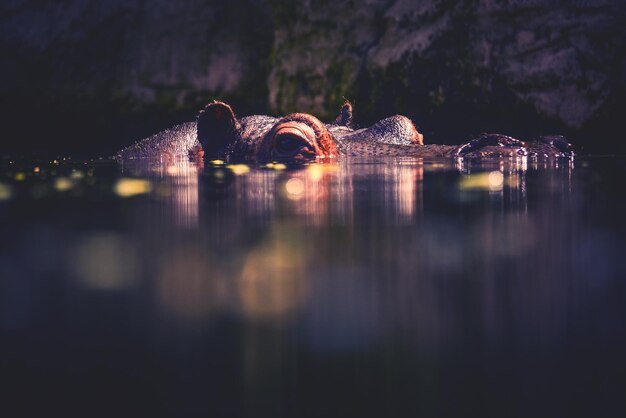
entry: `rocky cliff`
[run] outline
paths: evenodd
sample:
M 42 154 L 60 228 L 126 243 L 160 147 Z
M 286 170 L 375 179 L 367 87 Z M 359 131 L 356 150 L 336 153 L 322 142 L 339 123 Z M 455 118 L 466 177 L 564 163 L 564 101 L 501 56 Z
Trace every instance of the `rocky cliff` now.
M 626 64 L 623 5 L 615 1 L 441 1 L 416 2 L 408 0 L 353 2 L 310 1 L 297 6 L 285 0 L 277 20 L 288 23 L 275 29 L 273 62 L 269 80 L 269 102 L 272 108 L 284 111 L 300 108 L 311 108 L 320 113 L 328 112 L 346 97 L 358 102 L 356 108 L 373 119 L 389 113 L 390 109 L 410 115 L 425 130 L 453 141 L 458 134 L 478 130 L 512 130 L 521 135 L 537 134 L 544 129 L 564 130 L 576 134 L 613 110 L 605 108 L 623 99 Z
M 496 130 L 522 136 L 559 131 L 572 136 L 586 146 L 612 147 L 620 108 L 625 102 L 626 62 L 625 9 L 619 0 L 575 1 L 498 0 L 422 1 L 398 0 L 333 1 L 245 0 L 222 2 L 202 0 L 167 1 L 115 0 L 104 2 L 77 0 L 51 3 L 34 0 L 12 0 L 0 4 L 0 87 L 3 123 L 31 120 L 34 113 L 44 123 L 30 127 L 36 139 L 47 133 L 71 138 L 66 122 L 70 120 L 85 130 L 96 126 L 94 141 L 110 140 L 111 133 L 140 134 L 191 116 L 207 100 L 216 96 L 233 102 L 240 113 L 310 111 L 329 118 L 346 97 L 356 103 L 356 118 L 364 124 L 393 113 L 403 113 L 413 118 L 431 141 L 459 142 L 480 131 Z M 141 121 L 139 129 L 124 130 L 127 121 Z

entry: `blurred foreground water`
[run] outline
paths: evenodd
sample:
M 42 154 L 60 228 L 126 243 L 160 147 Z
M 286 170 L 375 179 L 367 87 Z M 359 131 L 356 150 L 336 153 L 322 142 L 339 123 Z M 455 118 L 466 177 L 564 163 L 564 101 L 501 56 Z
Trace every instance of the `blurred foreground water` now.
M 66 416 L 205 416 L 209 417 L 434 416 L 526 417 L 533 416 L 621 416 L 626 410 L 626 231 L 624 193 L 626 158 L 579 158 L 574 161 L 490 160 L 457 162 L 410 159 L 357 160 L 292 168 L 276 165 L 257 167 L 208 163 L 202 169 L 190 163 L 119 166 L 111 162 L 55 162 L 42 165 L 4 161 L 0 168 L 0 343 L 0 415 L 9 417 L 57 411 Z

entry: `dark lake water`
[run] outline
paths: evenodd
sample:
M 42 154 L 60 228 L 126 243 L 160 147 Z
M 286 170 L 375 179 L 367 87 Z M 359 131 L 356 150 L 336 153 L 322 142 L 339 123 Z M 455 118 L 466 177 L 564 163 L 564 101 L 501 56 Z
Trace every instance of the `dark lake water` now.
M 0 176 L 0 414 L 4 417 L 58 412 L 63 416 L 349 417 L 444 416 L 512 417 L 625 416 L 626 408 L 626 208 L 623 200 L 626 158 L 585 158 L 572 161 L 495 160 L 469 161 L 402 159 L 355 160 L 295 168 L 231 166 L 208 162 L 203 169 L 189 163 L 121 166 L 108 161 L 1 162 Z

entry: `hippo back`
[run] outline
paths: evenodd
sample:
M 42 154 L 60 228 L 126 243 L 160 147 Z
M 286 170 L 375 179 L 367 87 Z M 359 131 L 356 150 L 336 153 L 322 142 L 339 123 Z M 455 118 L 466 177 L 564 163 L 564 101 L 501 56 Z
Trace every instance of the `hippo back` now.
M 115 158 L 119 160 L 151 159 L 156 160 L 167 158 L 187 156 L 192 149 L 199 146 L 196 133 L 196 122 L 187 122 L 173 127 L 146 138 L 128 147 L 121 150 L 116 154 Z

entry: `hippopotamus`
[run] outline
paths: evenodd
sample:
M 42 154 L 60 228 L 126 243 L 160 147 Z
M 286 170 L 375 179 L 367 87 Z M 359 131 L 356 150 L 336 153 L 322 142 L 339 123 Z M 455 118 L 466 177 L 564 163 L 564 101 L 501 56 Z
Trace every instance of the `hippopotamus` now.
M 462 145 L 450 145 L 424 144 L 424 138 L 409 118 L 399 115 L 388 117 L 367 128 L 355 129 L 352 122 L 353 107 L 348 101 L 342 107 L 337 118 L 330 123 L 324 123 L 314 116 L 307 113 L 293 113 L 283 117 L 256 115 L 238 118 L 228 104 L 214 100 L 201 110 L 196 121 L 179 125 L 148 138 L 120 151 L 117 155 L 118 159 L 185 156 L 237 160 L 253 160 L 261 162 L 278 161 L 308 161 L 344 157 L 391 156 L 424 157 L 513 157 L 526 156 L 569 157 L 573 156 L 572 146 L 561 136 L 546 136 L 530 141 L 524 141 L 500 134 L 483 134 Z

